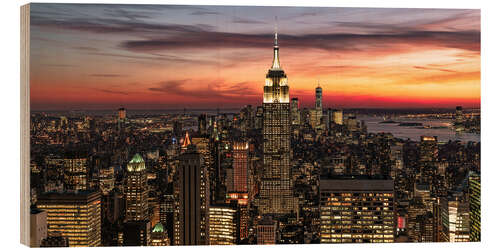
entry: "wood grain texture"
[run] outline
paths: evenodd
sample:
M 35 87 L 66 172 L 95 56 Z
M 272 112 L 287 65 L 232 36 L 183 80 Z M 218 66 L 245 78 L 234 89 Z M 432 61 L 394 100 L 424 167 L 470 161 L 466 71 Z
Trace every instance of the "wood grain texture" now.
M 30 246 L 30 171 L 29 167 L 30 159 L 30 97 L 29 93 L 30 67 L 30 4 L 22 5 L 20 16 L 21 20 L 20 35 L 20 54 L 21 58 L 20 63 L 20 92 L 21 108 L 20 112 L 21 126 L 21 152 L 20 159 L 21 164 L 20 169 L 21 180 L 20 197 L 20 239 L 21 243 Z

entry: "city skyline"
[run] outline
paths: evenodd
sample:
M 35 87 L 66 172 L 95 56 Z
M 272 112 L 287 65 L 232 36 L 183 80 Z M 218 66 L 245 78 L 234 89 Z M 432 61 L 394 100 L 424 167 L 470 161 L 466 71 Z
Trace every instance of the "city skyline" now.
M 274 20 L 277 15 L 282 57 L 286 58 L 282 65 L 289 76 L 290 98 L 298 96 L 301 106 L 314 106 L 314 89 L 319 83 L 323 89 L 323 102 L 325 107 L 353 108 L 449 108 L 459 106 L 480 108 L 480 10 L 351 8 L 192 6 L 32 4 L 32 24 L 31 106 L 33 110 L 112 109 L 124 106 L 129 109 L 240 108 L 247 104 L 258 105 L 262 97 L 262 80 L 272 56 L 267 48 L 272 45 Z M 53 53 L 62 49 L 63 53 Z
M 267 22 L 256 22 L 237 15 L 237 7 L 157 6 L 128 6 L 106 5 L 34 5 L 33 20 L 43 29 L 54 29 L 54 34 L 31 30 L 34 41 L 48 34 L 55 49 L 58 40 L 77 39 L 72 48 L 100 58 L 110 56 L 126 60 L 101 62 L 72 53 L 60 56 L 34 42 L 31 90 L 32 111 L 29 115 L 29 191 L 30 241 L 32 247 L 311 244 L 425 242 L 481 242 L 481 109 L 462 99 L 472 95 L 477 79 L 460 75 L 474 69 L 477 53 L 471 29 L 473 23 L 452 15 L 444 21 L 442 11 L 397 9 L 397 15 L 386 9 L 355 9 L 361 12 L 346 13 L 354 9 L 319 8 L 304 16 L 304 8 L 277 8 L 245 7 L 245 14 L 266 10 L 258 15 L 276 14 L 273 36 L 265 34 Z M 232 13 L 231 23 L 250 25 L 255 28 L 222 32 L 228 22 L 219 20 L 215 26 L 199 25 L 197 18 L 175 19 L 184 24 L 144 23 L 158 10 L 162 15 L 175 9 L 178 15 L 208 16 Z M 296 15 L 320 22 L 322 10 L 364 20 L 356 24 L 343 22 L 337 29 L 348 28 L 344 33 L 323 33 L 323 28 L 297 19 Z M 347 59 L 353 63 L 343 71 L 321 71 L 320 64 Z M 338 91 L 321 79 L 312 86 L 299 81 L 323 74 L 338 80 Z M 41 62 L 61 69 L 54 82 L 47 84 L 36 81 L 54 77 L 49 69 L 36 73 Z M 232 85 L 238 79 L 253 79 L 254 64 L 267 65 L 266 71 L 258 73 L 259 81 Z M 411 66 L 412 70 L 440 71 L 422 78 L 404 69 L 417 62 L 428 66 Z M 112 41 L 105 48 L 122 49 L 120 53 L 102 52 L 96 45 Z M 147 78 L 134 85 L 119 81 L 135 77 L 147 74 Z M 373 16 L 383 15 L 386 24 L 366 25 Z M 45 105 L 74 110 L 36 112 Z M 292 16 L 282 20 L 288 28 L 279 33 L 277 16 Z M 225 82 L 219 85 L 208 79 L 203 83 L 194 83 L 207 75 Z M 99 40 L 98 36 L 82 39 L 81 35 L 90 31 L 110 39 Z M 159 79 L 163 74 L 171 80 L 154 84 L 145 80 Z M 410 26 L 427 27 L 433 31 L 407 31 Z M 78 68 L 64 62 L 78 59 Z M 356 107 L 368 105 L 371 109 L 349 109 L 349 105 Z M 406 24 L 395 30 L 395 19 Z M 464 36 L 451 42 L 449 34 Z M 52 89 L 50 99 L 44 99 L 45 91 Z M 55 52 L 66 52 L 62 42 Z M 154 65 L 146 61 L 159 59 L 165 60 Z M 50 20 L 53 11 L 60 13 L 58 18 Z M 58 64 L 52 64 L 50 57 L 58 58 Z M 130 40 L 131 36 L 141 36 L 141 40 Z M 355 91 L 367 91 L 369 98 Z M 267 56 L 259 52 L 265 46 Z M 90 68 L 101 72 L 89 74 Z M 102 82 L 88 80 L 102 77 Z M 165 107 L 178 107 L 179 112 Z M 141 66 L 125 66 L 132 62 Z

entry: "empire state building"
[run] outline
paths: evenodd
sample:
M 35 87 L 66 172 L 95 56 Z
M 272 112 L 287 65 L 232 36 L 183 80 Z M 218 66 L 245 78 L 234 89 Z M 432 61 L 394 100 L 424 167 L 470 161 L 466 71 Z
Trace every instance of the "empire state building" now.
M 259 210 L 261 214 L 273 214 L 280 215 L 290 213 L 294 208 L 290 166 L 290 145 L 291 141 L 290 132 L 290 112 L 288 79 L 279 62 L 279 50 L 277 33 L 275 33 L 273 63 L 266 76 L 263 97 L 263 156 L 264 169 L 260 192 Z

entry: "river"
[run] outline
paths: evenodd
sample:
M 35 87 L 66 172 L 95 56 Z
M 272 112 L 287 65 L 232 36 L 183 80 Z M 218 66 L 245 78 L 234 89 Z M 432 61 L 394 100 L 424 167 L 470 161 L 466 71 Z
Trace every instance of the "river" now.
M 460 132 L 462 133 L 456 133 L 452 127 L 452 121 L 448 119 L 393 119 L 397 122 L 405 122 L 422 123 L 423 126 L 440 127 L 446 127 L 444 128 L 421 128 L 409 126 L 399 126 L 399 123 L 379 123 L 384 121 L 382 117 L 378 117 L 363 115 L 361 115 L 356 118 L 364 121 L 367 127 L 368 132 L 373 133 L 378 133 L 383 132 L 390 133 L 398 138 L 409 139 L 415 141 L 420 141 L 420 136 L 424 135 L 427 136 L 437 136 L 439 142 L 444 142 L 458 140 L 465 142 L 471 141 L 480 142 L 481 138 L 480 134 Z

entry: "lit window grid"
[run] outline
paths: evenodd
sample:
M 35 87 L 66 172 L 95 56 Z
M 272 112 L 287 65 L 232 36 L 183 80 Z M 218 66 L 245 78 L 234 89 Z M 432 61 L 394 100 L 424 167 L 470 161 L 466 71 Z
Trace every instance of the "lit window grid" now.
M 210 245 L 231 245 L 236 243 L 236 227 L 235 218 L 236 210 L 229 208 L 209 207 L 209 241 Z
M 356 194 L 350 193 L 322 193 L 320 220 L 321 218 L 321 243 L 345 243 L 364 242 L 383 243 L 394 242 L 394 227 L 395 223 L 393 197 L 393 193 L 360 193 Z
M 79 246 L 99 246 L 101 242 L 101 220 L 101 203 L 99 199 L 86 204 L 78 204 L 72 205 L 56 204 L 50 203 L 46 204 L 42 203 L 37 205 L 38 208 L 47 211 L 47 228 L 48 234 L 52 234 L 56 233 L 68 238 L 70 247 Z

